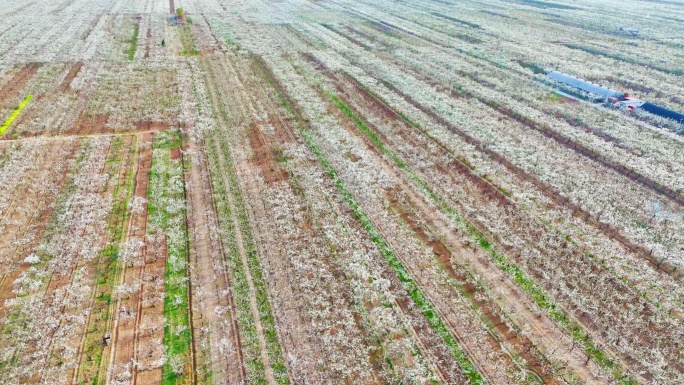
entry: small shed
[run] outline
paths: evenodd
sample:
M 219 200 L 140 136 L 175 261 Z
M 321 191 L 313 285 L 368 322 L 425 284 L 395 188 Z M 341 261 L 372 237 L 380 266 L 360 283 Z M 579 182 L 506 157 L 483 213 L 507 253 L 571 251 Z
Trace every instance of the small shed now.
M 604 87 L 557 71 L 551 71 L 546 75 L 550 78 L 564 84 L 568 85 L 586 92 L 591 93 L 606 98 L 616 98 L 620 100 L 624 99 L 624 95 L 622 92 Z

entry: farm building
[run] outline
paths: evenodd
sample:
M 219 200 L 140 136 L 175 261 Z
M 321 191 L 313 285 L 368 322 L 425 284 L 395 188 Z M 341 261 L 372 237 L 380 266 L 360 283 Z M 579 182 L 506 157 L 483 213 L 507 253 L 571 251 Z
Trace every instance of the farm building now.
M 624 95 L 622 92 L 604 87 L 557 71 L 551 71 L 546 75 L 550 78 L 559 82 L 586 92 L 605 98 L 615 98 L 619 100 L 624 100 Z

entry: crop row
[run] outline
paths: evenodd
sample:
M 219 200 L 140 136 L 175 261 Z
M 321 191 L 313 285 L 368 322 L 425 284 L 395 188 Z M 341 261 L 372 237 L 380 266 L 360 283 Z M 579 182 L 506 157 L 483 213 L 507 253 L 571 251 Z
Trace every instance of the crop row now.
M 228 260 L 225 262 L 229 269 L 237 311 L 237 318 L 242 339 L 248 378 L 251 383 L 266 383 L 266 373 L 272 371 L 277 382 L 282 384 L 289 383 L 288 377 L 270 303 L 257 248 L 252 236 L 251 226 L 234 169 L 232 152 L 225 133 L 218 129 L 207 140 L 207 150 L 214 189 L 214 197 L 219 214 L 221 231 Z M 218 122 L 231 122 L 231 116 L 226 109 L 223 98 L 218 99 L 210 84 L 210 91 Z M 269 368 L 264 361 L 263 352 L 266 352 Z M 210 78 L 216 76 L 210 71 Z

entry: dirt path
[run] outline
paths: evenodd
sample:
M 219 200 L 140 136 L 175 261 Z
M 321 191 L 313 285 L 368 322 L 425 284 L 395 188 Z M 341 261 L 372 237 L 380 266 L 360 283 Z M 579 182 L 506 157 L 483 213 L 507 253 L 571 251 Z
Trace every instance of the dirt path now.
M 145 261 L 146 251 L 145 241 L 147 221 L 147 205 L 146 201 L 149 176 L 148 172 L 152 162 L 151 134 L 143 134 L 139 136 L 138 145 L 139 154 L 134 163 L 135 171 L 135 185 L 132 199 L 141 202 L 138 211 L 132 213 L 123 243 L 138 244 L 136 259 L 130 262 L 124 262 L 120 274 L 119 288 L 125 284 L 139 285 L 145 270 L 146 265 Z M 131 360 L 134 358 L 135 338 L 140 313 L 138 310 L 142 297 L 141 289 L 134 286 L 132 292 L 126 296 L 118 296 L 116 304 L 112 310 L 113 323 L 111 337 L 111 346 L 109 350 L 109 358 L 101 360 L 106 363 L 103 368 L 106 372 L 106 384 L 110 383 L 113 376 L 117 376 L 125 372 L 132 376 Z M 122 312 L 122 304 L 131 314 Z M 132 311 L 136 311 L 134 317 Z
M 239 334 L 237 326 L 230 282 L 224 263 L 226 259 L 217 231 L 218 227 L 218 219 L 212 196 L 212 188 L 207 176 L 208 168 L 203 148 L 205 144 L 190 140 L 188 150 L 191 168 L 185 175 L 188 195 L 188 230 L 190 237 L 190 252 L 193 292 L 193 315 L 196 319 L 194 333 L 196 346 L 206 346 L 201 354 L 206 354 L 200 362 L 199 375 L 211 378 L 213 383 L 237 383 L 245 381 L 246 375 Z M 203 362 L 208 359 L 208 363 Z
M 139 280 L 141 284 L 139 298 L 135 312 L 133 347 L 134 353 L 132 358 L 133 376 L 133 385 L 140 384 L 152 384 L 162 382 L 162 365 L 164 353 L 164 300 L 166 261 L 168 254 L 167 245 L 163 236 L 159 234 L 147 240 L 146 247 L 144 272 Z
M 227 203 L 232 214 L 230 219 L 233 225 L 235 242 L 239 253 L 249 291 L 249 303 L 260 349 L 260 355 L 264 368 L 266 382 L 270 384 L 276 384 L 274 372 L 268 354 L 268 348 L 264 334 L 264 330 L 257 304 L 256 291 L 248 261 L 245 242 L 242 231 L 252 231 L 248 229 L 243 229 L 237 216 L 237 202 L 234 202 L 233 195 L 227 190 Z M 245 101 L 243 93 L 237 93 L 232 96 L 241 101 L 233 104 L 231 108 L 237 107 L 241 111 L 239 115 L 230 117 L 236 121 L 227 122 L 222 112 L 225 106 L 225 102 L 221 97 L 216 88 L 218 84 L 211 82 L 208 86 L 209 97 L 216 113 L 218 128 L 229 129 L 233 127 L 237 127 L 248 119 L 250 115 L 247 110 L 253 110 L 249 103 Z M 215 147 L 219 160 L 219 167 L 221 178 L 226 189 L 230 188 L 226 167 L 236 167 L 225 162 L 233 162 L 232 158 L 227 160 L 217 140 Z M 214 60 L 210 58 L 207 63 L 210 68 L 205 68 L 213 79 L 215 79 L 214 71 L 221 68 L 226 64 L 221 60 Z M 239 79 L 233 76 L 233 80 L 239 85 Z M 227 72 L 223 69 L 221 76 L 225 76 Z

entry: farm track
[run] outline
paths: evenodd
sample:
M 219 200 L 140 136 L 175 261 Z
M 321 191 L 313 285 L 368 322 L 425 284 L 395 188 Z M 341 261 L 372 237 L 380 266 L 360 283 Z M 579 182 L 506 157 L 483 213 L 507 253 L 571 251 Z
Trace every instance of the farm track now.
M 38 139 L 46 141 L 62 142 L 80 138 L 117 137 L 131 135 L 141 135 L 154 134 L 163 131 L 163 130 L 156 128 L 157 129 L 145 130 L 136 130 L 116 132 L 85 133 L 81 134 L 61 134 L 39 135 L 26 137 L 22 139 L 0 139 L 0 143 L 8 142 L 9 143 L 21 143 L 26 141 L 26 139 Z
M 242 349 L 235 313 L 236 309 L 233 298 L 233 292 L 227 270 L 223 262 L 227 260 L 218 235 L 218 214 L 213 198 L 214 190 L 210 180 L 206 175 L 208 169 L 206 156 L 204 152 L 205 142 L 197 144 L 191 141 L 188 150 L 191 154 L 191 170 L 186 174 L 188 189 L 189 205 L 188 226 L 191 237 L 191 257 L 194 264 L 194 279 L 196 303 L 191 306 L 201 309 L 194 315 L 198 318 L 193 335 L 198 336 L 201 346 L 207 346 L 209 364 L 202 364 L 196 369 L 200 371 L 205 365 L 210 369 L 204 373 L 200 372 L 198 382 L 204 383 L 207 379 L 217 383 L 239 383 L 247 380 Z M 232 342 L 227 347 L 221 343 L 224 339 Z M 222 359 L 227 357 L 227 364 L 222 364 Z M 221 319 L 222 315 L 230 320 Z
M 79 73 L 83 65 L 83 61 L 79 61 L 71 65 L 67 74 L 62 82 L 59 87 L 59 91 L 67 91 L 71 89 L 71 83 L 73 80 Z
M 113 375 L 135 357 L 135 349 L 137 342 L 137 330 L 130 327 L 140 324 L 142 297 L 142 288 L 133 292 L 129 298 L 127 310 L 136 309 L 132 321 L 126 312 L 121 312 L 122 298 L 118 297 L 113 308 L 110 308 L 110 316 L 113 320 L 110 348 L 104 350 L 103 356 L 109 353 L 108 359 L 102 361 L 104 366 L 100 365 L 97 374 L 106 372 L 104 384 L 109 384 Z M 146 240 L 147 232 L 147 205 L 145 201 L 137 214 L 132 212 L 122 244 L 127 243 L 142 242 L 140 249 L 136 250 L 140 255 L 132 261 L 122 263 L 121 270 L 119 274 L 119 285 L 128 284 L 141 284 L 147 267 L 147 244 Z M 140 135 L 138 142 L 138 153 L 134 164 L 135 168 L 133 194 L 132 199 L 147 199 L 149 174 L 152 158 L 151 142 L 153 137 L 151 133 Z
M 270 384 L 275 384 L 275 378 L 268 354 L 261 319 L 261 315 L 258 309 L 254 283 L 251 275 L 250 266 L 247 259 L 247 252 L 245 247 L 242 231 L 249 230 L 243 228 L 239 222 L 237 216 L 238 211 L 233 196 L 233 192 L 227 194 L 227 202 L 231 213 L 235 213 L 230 218 L 223 219 L 232 221 L 232 227 L 235 231 L 234 234 L 228 235 L 234 237 L 245 277 L 249 290 L 249 303 L 251 315 L 259 344 L 259 357 L 263 364 L 265 377 L 266 381 Z M 222 149 L 218 142 L 215 142 L 215 150 L 218 156 L 223 185 L 232 187 L 226 176 L 226 167 L 235 167 L 232 165 L 233 159 L 226 159 Z M 217 119 L 219 127 L 230 127 L 225 121 L 221 113 L 222 107 L 218 106 L 218 103 L 222 103 L 214 90 L 209 86 L 212 103 L 215 107 Z
M 164 276 L 165 262 L 168 257 L 168 248 L 164 241 L 160 244 L 151 243 L 147 245 L 146 250 L 153 246 L 162 250 L 161 256 L 152 256 L 149 252 L 145 252 L 145 266 L 140 276 L 141 287 L 136 309 L 135 323 L 132 327 L 134 331 L 132 364 L 134 375 L 134 384 L 158 383 L 163 379 L 161 363 L 163 356 L 163 330 L 160 326 L 163 319 L 163 309 L 161 305 L 164 289 L 160 277 Z

